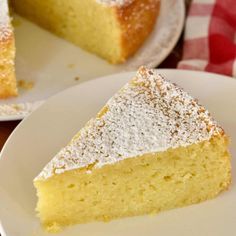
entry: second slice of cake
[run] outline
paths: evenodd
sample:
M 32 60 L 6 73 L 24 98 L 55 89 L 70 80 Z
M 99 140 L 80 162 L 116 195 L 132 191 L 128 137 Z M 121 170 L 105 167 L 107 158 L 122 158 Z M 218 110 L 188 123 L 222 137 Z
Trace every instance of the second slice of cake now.
M 116 218 L 146 214 L 156 213 L 160 211 L 196 203 L 213 198 L 228 187 L 231 181 L 231 172 L 230 155 L 228 151 L 228 139 L 223 130 L 214 120 L 206 109 L 179 87 L 164 79 L 156 71 L 142 67 L 134 78 L 112 97 L 100 112 L 85 125 L 66 147 L 61 150 L 46 166 L 34 181 L 38 196 L 37 211 L 41 221 L 48 231 L 56 232 L 62 226 L 93 221 L 106 221 Z
M 13 29 L 11 24 L 11 20 L 9 15 L 8 4 L 7 0 L 1 0 L 0 3 L 0 99 L 18 95 L 17 94 L 17 85 L 15 77 L 15 67 L 14 63 L 15 55 L 15 43 Z

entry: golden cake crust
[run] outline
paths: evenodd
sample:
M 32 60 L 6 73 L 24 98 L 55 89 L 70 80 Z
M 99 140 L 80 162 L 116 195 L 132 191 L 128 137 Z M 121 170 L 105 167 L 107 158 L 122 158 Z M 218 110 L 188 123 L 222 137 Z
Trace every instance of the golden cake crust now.
M 116 7 L 115 10 L 119 24 L 120 22 L 121 31 L 122 31 L 121 35 L 121 39 L 120 43 L 121 43 L 122 52 L 120 62 L 124 62 L 126 59 L 135 54 L 135 53 L 141 46 L 145 41 L 152 31 L 155 25 L 160 9 L 160 0 L 135 0 L 128 4 L 120 7 Z

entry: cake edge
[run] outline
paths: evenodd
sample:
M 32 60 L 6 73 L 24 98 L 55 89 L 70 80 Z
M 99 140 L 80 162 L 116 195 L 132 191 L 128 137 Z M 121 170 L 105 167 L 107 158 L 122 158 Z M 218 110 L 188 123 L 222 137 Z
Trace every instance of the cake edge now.
M 9 10 L 7 0 L 2 0 L 4 1 L 0 1 L 0 50 L 2 54 L 0 56 L 0 65 L 3 67 L 9 67 L 10 71 L 5 72 L 4 69 L 0 72 L 0 77 L 2 89 L 1 87 L 0 91 L 0 99 L 5 99 L 11 97 L 17 96 L 18 94 L 17 85 L 15 75 L 15 44 L 14 31 L 11 22 L 11 18 L 9 15 Z M 8 54 L 9 52 L 8 58 L 3 57 L 2 55 L 7 52 L 5 51 L 9 51 Z

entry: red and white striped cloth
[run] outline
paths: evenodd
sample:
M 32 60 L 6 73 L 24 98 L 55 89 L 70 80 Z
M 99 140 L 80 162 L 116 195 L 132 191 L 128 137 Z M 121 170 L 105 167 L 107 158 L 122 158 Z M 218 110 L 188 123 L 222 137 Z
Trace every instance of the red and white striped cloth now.
M 184 51 L 182 61 L 179 62 L 178 67 L 180 69 L 202 70 L 205 71 L 218 73 L 236 77 L 236 0 L 193 0 L 191 4 L 186 22 L 185 31 Z

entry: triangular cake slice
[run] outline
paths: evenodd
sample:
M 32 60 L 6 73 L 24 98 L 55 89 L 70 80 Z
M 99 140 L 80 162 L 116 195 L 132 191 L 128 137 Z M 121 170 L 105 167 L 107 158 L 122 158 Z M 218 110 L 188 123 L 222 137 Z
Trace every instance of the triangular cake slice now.
M 9 16 L 8 5 L 8 1 L 6 0 L 1 0 L 0 3 L 0 98 L 6 98 L 8 97 L 17 95 L 17 91 L 15 75 L 15 68 L 14 64 L 15 54 L 15 46 L 13 30 L 11 24 L 11 20 Z
M 228 139 L 223 130 L 213 119 L 207 110 L 178 86 L 166 80 L 155 70 L 141 67 L 134 78 L 110 99 L 101 111 L 85 125 L 66 147 L 61 150 L 46 166 L 34 181 L 38 197 L 37 212 L 44 226 L 50 231 L 55 231 L 62 226 L 93 221 L 106 221 L 116 218 L 154 213 L 164 210 L 184 206 L 213 198 L 223 190 L 227 189 L 231 181 L 231 172 L 230 155 L 228 151 Z

